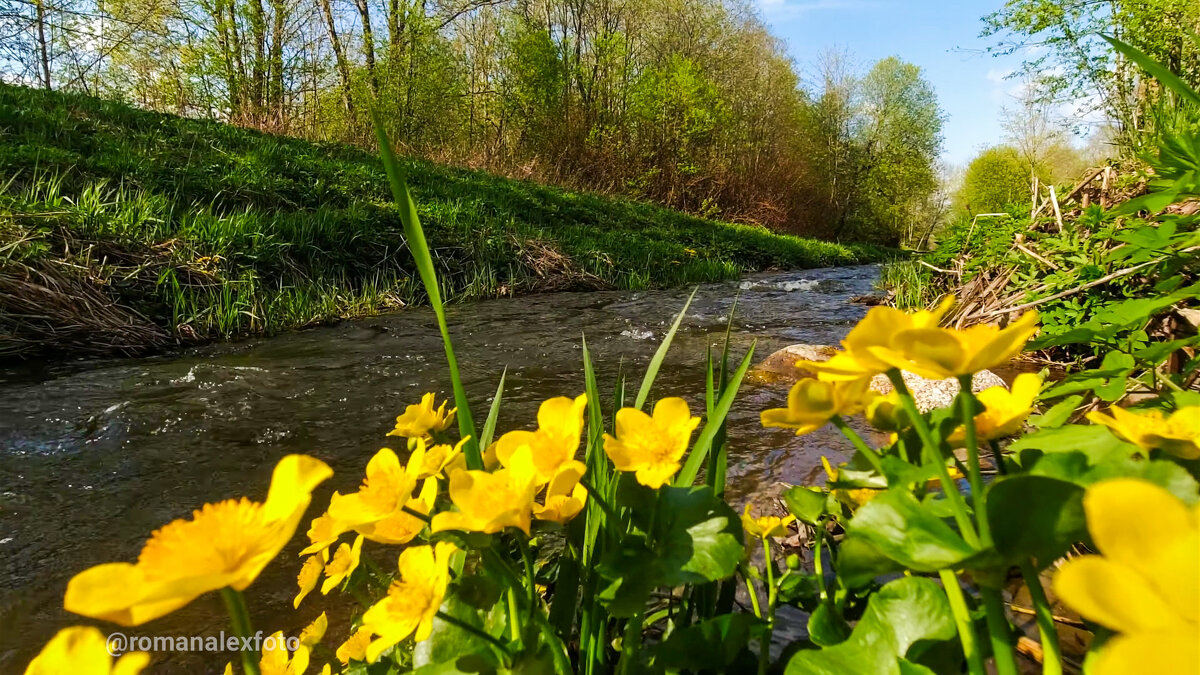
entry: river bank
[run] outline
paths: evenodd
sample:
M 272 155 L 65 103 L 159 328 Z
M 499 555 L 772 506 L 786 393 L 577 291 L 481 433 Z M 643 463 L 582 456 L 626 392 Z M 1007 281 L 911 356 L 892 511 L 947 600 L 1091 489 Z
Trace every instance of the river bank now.
M 267 334 L 390 311 L 424 301 L 376 156 L 348 145 L 310 143 L 216 123 L 142 111 L 111 101 L 0 85 L 0 292 L 0 357 L 134 355 L 216 340 Z M 747 272 L 854 264 L 883 260 L 892 252 L 874 247 L 839 244 L 778 234 L 758 227 L 697 218 L 650 204 L 561 189 L 410 159 L 405 167 L 438 263 L 444 298 L 462 300 L 566 290 L 659 288 L 730 279 Z

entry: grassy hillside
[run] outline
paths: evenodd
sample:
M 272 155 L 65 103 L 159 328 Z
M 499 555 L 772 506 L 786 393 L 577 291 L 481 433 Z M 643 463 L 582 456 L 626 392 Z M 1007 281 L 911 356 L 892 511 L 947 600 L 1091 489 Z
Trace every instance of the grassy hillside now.
M 115 102 L 0 85 L 0 355 L 111 353 L 139 353 L 176 344 L 265 333 L 392 309 L 423 300 L 376 155 L 358 148 L 277 137 L 218 123 L 145 112 Z M 411 159 L 406 167 L 451 300 L 562 289 L 658 287 L 730 278 L 744 271 L 851 264 L 880 259 L 886 251 L 778 235 L 760 228 L 699 219 L 653 205 L 564 190 Z

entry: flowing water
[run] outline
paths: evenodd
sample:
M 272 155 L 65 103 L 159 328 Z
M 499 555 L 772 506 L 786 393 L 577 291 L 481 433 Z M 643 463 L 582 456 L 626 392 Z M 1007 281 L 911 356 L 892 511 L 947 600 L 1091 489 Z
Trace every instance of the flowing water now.
M 0 371 L 0 672 L 18 672 L 56 630 L 71 623 L 90 623 L 61 609 L 66 582 L 77 571 L 102 562 L 133 561 L 150 532 L 206 502 L 244 495 L 262 500 L 274 462 L 287 453 L 308 453 L 327 461 L 337 473 L 315 494 L 313 511 L 324 507 L 332 490 L 354 491 L 369 457 L 385 444 L 395 416 L 427 390 L 449 393 L 447 369 L 432 312 L 423 308 L 270 338 L 208 347 L 169 357 Z M 629 374 L 631 396 L 648 361 L 691 289 L 665 291 L 566 293 L 496 300 L 452 307 L 448 315 L 465 384 L 480 424 L 504 368 L 508 368 L 499 432 L 531 425 L 541 399 L 582 393 L 581 335 L 586 335 L 606 400 L 619 373 Z M 866 266 L 747 276 L 740 281 L 700 286 L 651 396 L 682 395 L 696 412 L 703 408 L 705 350 L 720 345 L 735 296 L 739 298 L 733 321 L 733 354 L 738 360 L 757 339 L 756 362 L 789 343 L 836 344 L 866 310 L 849 299 L 870 291 L 879 268 Z M 759 410 L 784 404 L 787 384 L 748 380 L 730 415 L 729 495 L 735 506 L 760 487 L 775 482 L 819 482 L 821 453 L 842 460 L 849 446 L 829 428 L 805 437 L 759 427 Z M 257 629 L 296 631 L 331 603 L 317 598 L 292 611 L 298 546 L 292 545 L 246 593 Z M 217 636 L 227 623 L 218 597 L 210 593 L 164 619 L 124 631 L 128 635 Z M 158 672 L 219 672 L 231 654 L 155 654 Z M 344 639 L 335 622 L 326 641 Z

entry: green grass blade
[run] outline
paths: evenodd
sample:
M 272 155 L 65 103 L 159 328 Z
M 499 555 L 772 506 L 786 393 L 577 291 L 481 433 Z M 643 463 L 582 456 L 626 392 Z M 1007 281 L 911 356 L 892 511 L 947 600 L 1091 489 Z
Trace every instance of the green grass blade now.
M 469 469 L 483 469 L 483 464 L 477 436 L 459 370 L 445 316 L 438 279 L 429 248 L 414 203 L 377 112 L 373 110 L 372 115 L 376 134 L 380 148 L 380 154 L 401 219 L 408 247 L 414 258 L 418 271 L 436 317 L 443 341 L 453 387 L 459 427 L 461 438 L 469 438 L 463 449 Z
M 706 415 L 711 417 L 716 403 L 717 395 L 715 384 L 713 355 L 711 345 L 709 345 L 706 351 L 705 369 L 706 373 L 705 392 Z
M 507 368 L 505 368 L 502 374 L 479 440 L 479 446 L 481 450 L 485 450 L 491 443 L 494 435 L 502 400 L 505 383 Z
M 693 484 L 721 428 L 739 390 L 742 381 L 751 364 L 756 345 L 756 341 L 750 348 L 737 370 L 732 375 L 727 386 L 720 396 L 713 415 L 710 416 L 692 448 L 685 464 L 675 482 L 676 486 L 689 487 Z
M 652 358 L 639 390 L 633 407 L 640 410 L 643 406 L 650 393 L 651 388 L 673 339 L 699 287 L 696 287 L 677 316 L 672 326 L 665 336 L 657 351 Z

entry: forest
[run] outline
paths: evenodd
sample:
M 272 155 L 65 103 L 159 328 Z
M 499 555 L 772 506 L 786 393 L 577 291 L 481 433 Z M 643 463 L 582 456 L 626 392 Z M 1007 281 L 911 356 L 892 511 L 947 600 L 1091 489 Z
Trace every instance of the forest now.
M 918 67 L 897 57 L 859 67 L 850 55 L 829 50 L 807 79 L 750 5 L 736 0 L 181 0 L 0 0 L 0 76 L 31 86 L 126 101 L 140 108 L 220 121 L 310 140 L 341 141 L 369 147 L 374 141 L 369 112 L 376 109 L 402 153 L 521 178 L 649 200 L 697 215 L 836 240 L 862 240 L 893 245 L 921 238 L 939 207 L 937 158 L 941 148 L 943 117 L 934 92 Z

